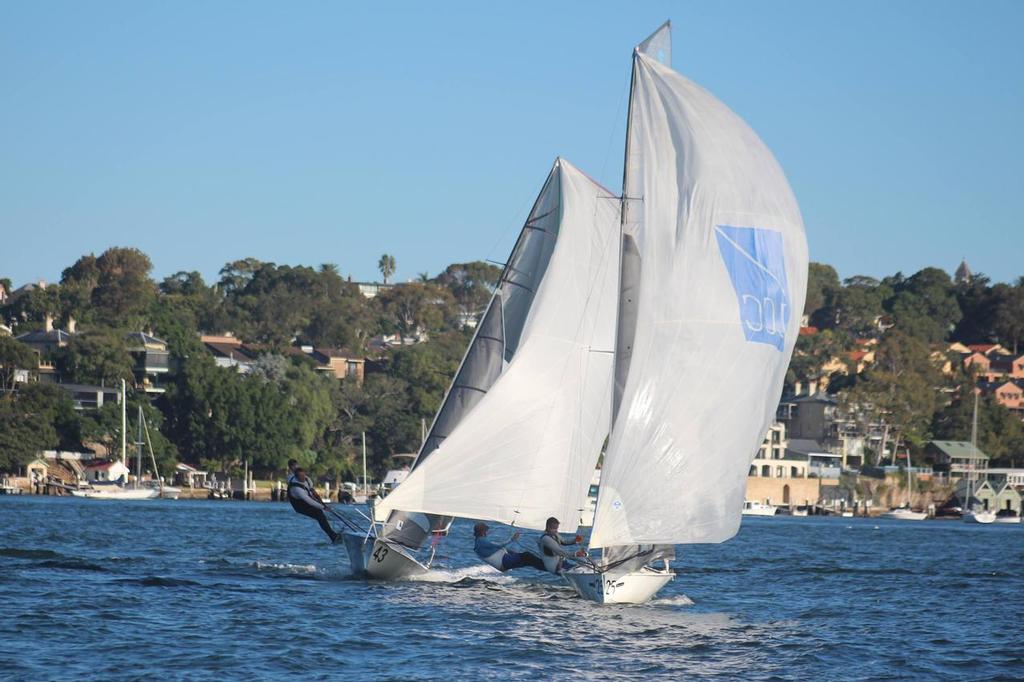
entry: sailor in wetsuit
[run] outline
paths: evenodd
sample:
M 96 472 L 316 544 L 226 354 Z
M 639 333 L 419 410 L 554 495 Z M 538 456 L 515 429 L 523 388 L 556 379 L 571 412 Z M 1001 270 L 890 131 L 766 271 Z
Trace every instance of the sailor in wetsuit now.
M 486 539 L 489 529 L 486 523 L 478 522 L 474 527 L 474 549 L 477 555 L 486 563 L 502 572 L 517 568 L 528 566 L 542 571 L 546 569 L 541 558 L 529 552 L 516 552 L 507 550 L 507 546 L 519 538 L 519 533 L 515 532 L 508 541 L 499 544 Z
M 538 545 L 541 552 L 545 570 L 557 574 L 573 566 L 567 559 L 572 555 L 561 547 L 579 544 L 584 539 L 579 534 L 571 541 L 563 541 L 558 533 L 559 523 L 558 519 L 554 517 L 547 518 L 545 532 L 538 541 Z M 576 552 L 576 556 L 584 556 L 586 552 L 582 549 Z
M 288 480 L 288 499 L 294 510 L 317 521 L 321 528 L 330 538 L 332 542 L 335 542 L 342 536 L 332 528 L 325 515 L 326 505 L 314 489 L 311 482 L 303 469 L 296 466 Z M 290 461 L 289 468 L 293 467 Z

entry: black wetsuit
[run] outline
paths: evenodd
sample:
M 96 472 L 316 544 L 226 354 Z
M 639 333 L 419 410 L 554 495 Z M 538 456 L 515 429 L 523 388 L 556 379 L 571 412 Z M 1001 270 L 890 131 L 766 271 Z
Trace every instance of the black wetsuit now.
M 334 543 L 341 536 L 331 526 L 327 518 L 323 507 L 314 506 L 317 501 L 311 497 L 308 483 L 299 482 L 294 476 L 288 480 L 288 500 L 295 511 L 317 521 L 320 527 Z

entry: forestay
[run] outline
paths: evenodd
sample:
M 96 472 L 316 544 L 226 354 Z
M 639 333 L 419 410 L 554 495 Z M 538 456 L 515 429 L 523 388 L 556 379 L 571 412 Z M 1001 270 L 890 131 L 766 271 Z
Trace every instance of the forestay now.
M 555 516 L 575 526 L 609 425 L 618 259 L 619 199 L 570 164 L 560 159 L 551 171 L 510 258 L 487 315 L 501 315 L 503 371 L 485 391 L 477 391 L 455 427 L 438 433 L 439 415 L 428 439 L 437 446 L 427 457 L 423 453 L 408 478 L 383 501 L 385 508 L 498 521 L 528 528 L 543 528 L 546 517 Z M 458 389 L 458 378 L 447 399 Z
M 670 51 L 666 25 L 635 53 L 625 169 L 623 243 L 635 246 L 634 256 L 624 247 L 622 312 L 618 334 L 622 357 L 617 359 L 620 400 L 606 456 L 591 546 L 722 542 L 738 530 L 748 467 L 772 419 L 796 337 L 806 289 L 807 247 L 799 209 L 783 173 L 770 151 L 746 124 L 714 96 L 669 68 Z

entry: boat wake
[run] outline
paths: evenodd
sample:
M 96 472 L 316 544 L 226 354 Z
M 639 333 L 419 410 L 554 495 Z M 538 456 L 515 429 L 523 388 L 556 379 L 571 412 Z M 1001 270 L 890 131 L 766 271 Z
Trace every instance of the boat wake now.
M 669 597 L 654 599 L 649 603 L 653 606 L 690 606 L 694 605 L 694 601 L 685 595 L 677 595 Z

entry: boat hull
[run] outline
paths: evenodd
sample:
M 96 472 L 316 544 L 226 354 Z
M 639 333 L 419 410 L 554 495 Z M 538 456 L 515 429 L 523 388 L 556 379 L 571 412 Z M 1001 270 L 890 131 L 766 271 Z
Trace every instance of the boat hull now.
M 988 524 L 994 523 L 996 520 L 996 516 L 994 512 L 984 511 L 968 511 L 961 514 L 961 520 L 967 523 Z
M 426 574 L 430 569 L 411 556 L 405 548 L 399 545 L 378 538 L 373 541 L 372 549 L 365 558 L 365 573 L 366 577 L 377 580 L 399 580 Z
M 373 542 L 373 538 L 361 533 L 345 532 L 341 535 L 354 574 L 359 575 L 365 574 L 367 565 L 372 553 Z
M 599 604 L 642 604 L 648 601 L 669 582 L 674 578 L 674 573 L 667 571 L 659 571 L 645 567 L 639 571 L 616 575 L 596 573 L 590 570 L 576 570 L 561 574 L 581 597 Z
M 1007 524 L 1021 524 L 1021 516 L 997 516 L 994 521 L 994 523 Z
M 915 512 L 911 510 L 903 509 L 895 509 L 880 515 L 881 518 L 898 520 L 915 521 L 921 521 L 927 519 L 927 512 Z
M 159 497 L 159 491 L 154 489 L 141 488 L 136 489 L 98 490 L 94 489 L 78 490 L 71 490 L 72 496 L 94 499 L 125 500 L 142 500 L 155 499 Z

